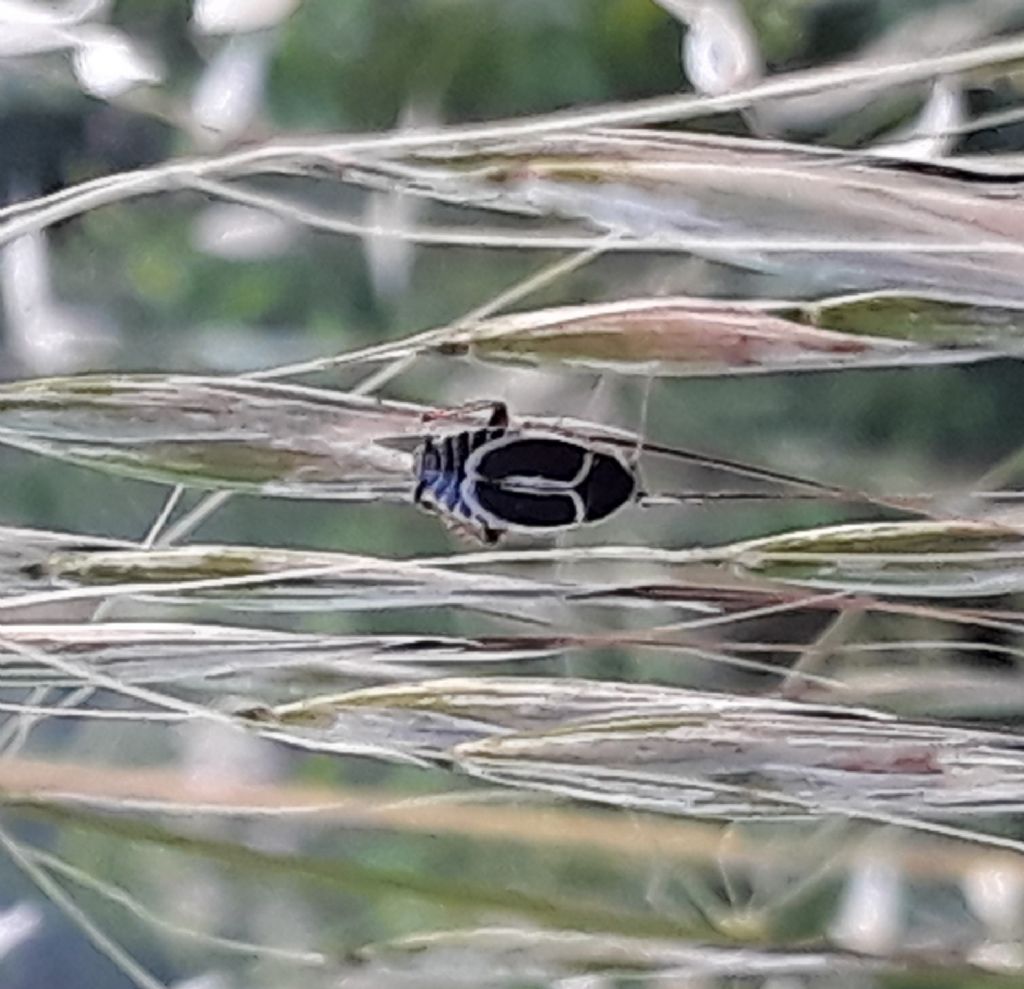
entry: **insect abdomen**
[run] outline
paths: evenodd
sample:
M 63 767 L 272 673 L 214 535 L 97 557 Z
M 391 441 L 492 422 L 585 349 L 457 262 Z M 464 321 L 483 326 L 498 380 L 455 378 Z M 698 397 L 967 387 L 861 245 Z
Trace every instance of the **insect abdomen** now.
M 523 529 L 540 529 L 569 527 L 580 523 L 580 502 L 569 493 L 548 492 L 542 493 L 509 490 L 498 484 L 477 480 L 472 493 L 474 499 L 481 509 L 488 514 L 496 525 L 506 526 L 511 525 Z
M 502 438 L 482 445 L 467 459 L 464 497 L 490 517 L 492 523 L 526 530 L 566 528 L 604 519 L 631 499 L 636 489 L 635 474 L 617 456 L 554 436 L 521 436 L 507 434 Z
M 636 490 L 636 476 L 614 457 L 598 451 L 594 453 L 590 471 L 578 489 L 584 504 L 586 522 L 596 522 L 606 518 L 634 497 Z

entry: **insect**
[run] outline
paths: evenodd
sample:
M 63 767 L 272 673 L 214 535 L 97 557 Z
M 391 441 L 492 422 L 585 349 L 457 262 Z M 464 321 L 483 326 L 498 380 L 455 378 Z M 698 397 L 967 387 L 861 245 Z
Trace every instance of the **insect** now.
M 537 430 L 511 429 L 506 405 L 492 401 L 490 417 L 485 427 L 424 439 L 415 453 L 415 502 L 438 515 L 454 528 L 467 531 L 483 542 L 494 545 L 507 530 L 528 533 L 561 531 L 605 520 L 637 495 L 637 472 L 617 450 L 598 449 L 558 435 Z

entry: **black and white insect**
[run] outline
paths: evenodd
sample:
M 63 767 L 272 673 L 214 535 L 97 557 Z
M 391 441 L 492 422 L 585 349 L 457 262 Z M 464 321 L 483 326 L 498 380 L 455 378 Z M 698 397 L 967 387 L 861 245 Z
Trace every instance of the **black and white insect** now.
M 471 533 L 485 543 L 495 544 L 505 532 L 546 533 L 561 531 L 605 520 L 638 496 L 637 471 L 618 450 L 597 448 L 551 432 L 511 428 L 505 403 L 493 402 L 487 426 L 424 439 L 416 451 L 414 502 L 437 514 L 454 527 Z

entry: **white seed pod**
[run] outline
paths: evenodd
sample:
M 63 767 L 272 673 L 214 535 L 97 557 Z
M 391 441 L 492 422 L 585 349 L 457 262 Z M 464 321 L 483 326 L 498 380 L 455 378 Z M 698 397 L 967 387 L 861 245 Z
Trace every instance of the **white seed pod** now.
M 974 915 L 985 924 L 989 937 L 999 940 L 1019 940 L 1019 936 L 1024 927 L 1024 882 L 1019 871 L 997 861 L 980 863 L 969 870 L 963 877 L 961 884 L 966 899 Z
M 893 134 L 883 143 L 872 148 L 876 152 L 921 161 L 933 160 L 948 154 L 960 128 L 968 118 L 964 94 L 959 80 L 955 77 L 943 76 L 934 81 L 928 98 L 916 119 Z
M 154 58 L 146 54 L 123 32 L 103 25 L 89 24 L 75 29 L 75 47 L 72 59 L 73 72 L 83 91 L 99 99 L 114 99 L 139 86 L 158 84 L 162 78 L 162 73 Z
M 197 33 L 209 35 L 246 33 L 275 27 L 289 17 L 298 6 L 300 0 L 194 0 L 191 24 Z
M 705 1 L 685 21 L 689 27 L 683 39 L 681 55 L 684 71 L 698 93 L 709 96 L 718 96 L 746 87 L 762 78 L 764 71 L 762 58 L 755 34 L 743 10 L 735 0 Z M 680 10 L 669 7 L 673 14 Z
M 293 246 L 300 231 L 296 223 L 265 210 L 233 203 L 216 203 L 201 211 L 197 216 L 192 228 L 192 242 L 195 249 L 209 255 L 232 261 L 255 261 L 283 256 Z
M 208 64 L 195 89 L 191 103 L 192 117 L 200 136 L 216 145 L 227 143 L 243 134 L 259 113 L 262 106 L 266 81 L 274 41 L 272 33 L 239 36 L 226 40 Z
M 906 891 L 899 864 L 882 850 L 872 850 L 864 855 L 854 864 L 835 919 L 829 929 L 829 935 L 834 943 L 846 949 L 867 955 L 882 956 L 890 954 L 899 947 L 905 927 Z
M 37 906 L 26 902 L 20 902 L 0 913 L 0 960 L 12 952 L 22 944 L 38 934 L 43 925 L 43 914 Z

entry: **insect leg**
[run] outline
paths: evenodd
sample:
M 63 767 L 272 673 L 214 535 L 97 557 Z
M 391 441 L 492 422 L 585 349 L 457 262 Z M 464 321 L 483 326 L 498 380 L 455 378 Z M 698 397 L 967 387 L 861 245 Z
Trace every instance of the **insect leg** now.
M 488 422 L 488 426 L 492 427 L 503 428 L 508 426 L 509 422 L 509 416 L 507 406 L 503 401 L 493 401 L 491 415 Z
M 631 465 L 635 468 L 639 461 L 645 436 L 654 376 L 652 369 L 644 379 L 643 391 L 641 396 L 640 413 L 640 421 L 636 436 L 636 443 L 630 458 Z
M 485 525 L 483 525 L 480 531 L 480 538 L 483 543 L 487 545 L 496 545 L 503 534 L 500 530 L 493 529 Z
M 636 436 L 636 442 L 629 458 L 629 464 L 633 471 L 638 483 L 633 497 L 635 502 L 641 503 L 646 493 L 640 489 L 639 483 L 641 479 L 639 468 L 639 460 L 642 452 L 646 431 L 651 395 L 653 390 L 654 374 L 654 368 L 652 364 L 644 380 L 640 409 L 640 421 Z
M 508 425 L 509 419 L 507 407 L 503 401 L 497 400 L 479 400 L 451 408 L 430 410 L 423 413 L 421 418 L 423 422 L 432 422 L 466 416 L 489 409 L 491 414 L 486 425 L 492 427 L 503 427 Z

